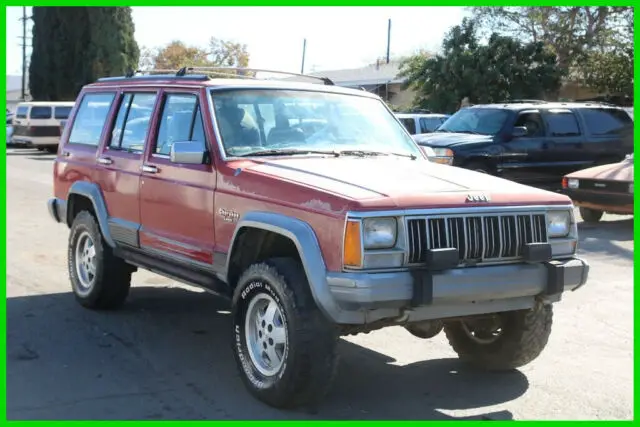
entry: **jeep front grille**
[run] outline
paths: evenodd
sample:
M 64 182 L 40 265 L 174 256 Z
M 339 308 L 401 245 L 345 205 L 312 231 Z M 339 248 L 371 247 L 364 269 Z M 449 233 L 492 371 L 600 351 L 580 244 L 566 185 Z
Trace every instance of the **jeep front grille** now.
M 546 215 L 542 213 L 535 214 L 507 214 L 461 215 L 422 217 L 414 217 L 407 219 L 407 230 L 408 264 L 417 264 L 426 262 L 426 251 L 430 249 L 453 248 L 458 249 L 460 264 L 489 262 L 516 261 L 522 258 L 522 246 L 527 243 L 547 243 Z

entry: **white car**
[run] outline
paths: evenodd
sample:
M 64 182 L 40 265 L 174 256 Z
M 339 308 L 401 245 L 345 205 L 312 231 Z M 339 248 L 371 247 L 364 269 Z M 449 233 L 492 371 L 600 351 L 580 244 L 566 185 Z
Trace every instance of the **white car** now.
M 424 114 L 426 113 L 395 113 L 395 115 L 409 132 L 412 135 L 430 133 L 436 129 L 450 117 L 450 115 L 430 113 Z

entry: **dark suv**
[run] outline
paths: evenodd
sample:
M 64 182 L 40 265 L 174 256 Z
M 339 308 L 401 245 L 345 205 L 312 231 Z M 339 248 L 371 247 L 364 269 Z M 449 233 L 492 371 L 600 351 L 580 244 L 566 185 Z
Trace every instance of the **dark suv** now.
M 466 170 L 432 163 L 380 98 L 368 92 L 321 84 L 210 77 L 204 74 L 185 74 L 184 70 L 175 74 L 104 79 L 83 88 L 64 131 L 54 169 L 54 195 L 48 206 L 53 219 L 69 227 L 68 272 L 75 297 L 82 306 L 93 309 L 114 309 L 126 301 L 133 273 L 140 267 L 230 298 L 232 309 L 230 340 L 242 381 L 255 396 L 273 406 L 284 407 L 314 403 L 327 392 L 335 371 L 337 337 L 400 325 L 419 338 L 431 338 L 443 331 L 461 359 L 490 370 L 510 370 L 532 362 L 544 350 L 551 332 L 552 304 L 587 281 L 589 265 L 576 256 L 578 233 L 571 200 L 566 196 Z
M 564 175 L 590 166 L 619 162 L 633 151 L 633 121 L 624 109 L 606 104 L 582 103 L 523 102 L 488 105 L 477 105 L 459 110 L 432 134 L 414 137 L 419 145 L 432 148 L 436 153 L 438 162 L 458 166 L 477 171 L 492 174 L 526 184 L 560 184 Z

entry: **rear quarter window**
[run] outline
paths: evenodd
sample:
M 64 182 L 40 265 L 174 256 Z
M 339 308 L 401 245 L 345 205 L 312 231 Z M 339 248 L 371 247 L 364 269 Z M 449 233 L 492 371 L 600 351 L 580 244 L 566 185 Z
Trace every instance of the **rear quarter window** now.
M 19 106 L 17 109 L 15 117 L 21 119 L 26 119 L 28 114 L 29 108 L 28 106 Z
M 30 115 L 30 119 L 51 119 L 52 117 L 52 107 L 44 106 L 32 106 L 31 108 Z
M 587 108 L 579 112 L 583 115 L 587 129 L 591 135 L 609 135 L 618 133 L 623 130 L 633 127 L 633 121 L 629 115 L 624 110 L 612 108 Z
M 68 142 L 70 144 L 78 144 L 94 146 L 98 146 L 110 109 L 115 97 L 115 93 L 86 93 L 82 100 L 77 113 L 73 122 Z

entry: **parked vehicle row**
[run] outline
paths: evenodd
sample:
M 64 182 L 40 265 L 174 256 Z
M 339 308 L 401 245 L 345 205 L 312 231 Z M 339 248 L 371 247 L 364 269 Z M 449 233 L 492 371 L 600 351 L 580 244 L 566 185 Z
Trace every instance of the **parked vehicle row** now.
M 333 86 L 328 79 L 318 79 L 322 84 L 213 78 L 197 68 L 190 72 L 104 79 L 83 88 L 63 132 L 53 170 L 54 197 L 47 203 L 52 219 L 69 227 L 68 267 L 71 287 L 79 304 L 90 309 L 115 309 L 126 302 L 133 272 L 140 267 L 213 292 L 232 300 L 232 327 L 228 332 L 241 378 L 250 393 L 271 406 L 286 408 L 317 403 L 327 393 L 336 371 L 337 337 L 400 325 L 419 338 L 431 338 L 443 331 L 462 360 L 489 370 L 511 370 L 530 363 L 542 353 L 551 332 L 553 303 L 560 301 L 562 294 L 582 287 L 588 278 L 589 266 L 576 255 L 578 232 L 570 198 L 478 172 L 431 163 L 379 97 L 364 91 Z M 502 122 L 479 128 L 473 116 L 453 117 L 442 126 L 471 126 L 489 133 Z

